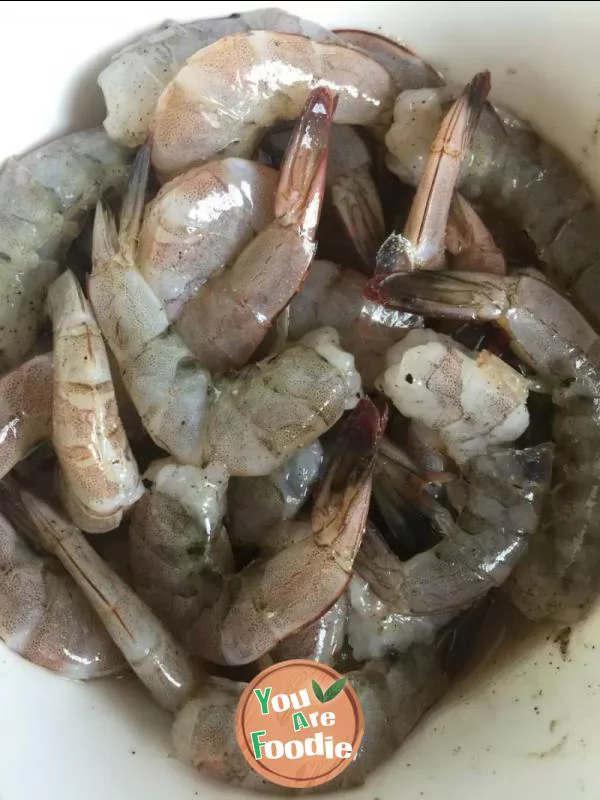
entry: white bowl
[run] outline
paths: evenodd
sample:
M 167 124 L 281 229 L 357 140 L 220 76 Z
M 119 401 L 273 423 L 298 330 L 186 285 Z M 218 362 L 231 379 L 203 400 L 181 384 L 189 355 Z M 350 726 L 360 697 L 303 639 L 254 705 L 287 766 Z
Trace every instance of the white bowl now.
M 537 794 L 549 800 L 600 795 L 600 779 L 596 754 L 600 745 L 600 683 L 596 666 L 600 659 L 600 618 L 597 613 L 574 630 L 566 661 L 544 632 L 497 665 L 488 665 L 462 686 L 458 686 L 419 727 L 394 760 L 352 795 L 358 799 L 446 800 L 450 798 L 500 800 Z M 598 119 L 600 109 L 599 2 L 490 2 L 281 2 L 277 5 L 327 26 L 364 27 L 395 35 L 452 78 L 463 81 L 484 67 L 492 72 L 492 97 L 509 105 L 562 147 L 600 190 Z M 47 800 L 191 800 L 196 797 L 242 797 L 239 792 L 216 787 L 171 757 L 169 717 L 153 706 L 144 690 L 128 679 L 79 685 L 57 678 L 1 648 L 0 653 L 0 793 L 1 800 L 21 800 L 43 796 Z M 0 53 L 3 123 L 0 129 L 0 160 L 67 131 L 100 122 L 104 112 L 95 79 L 111 51 L 167 18 L 185 20 L 277 4 L 244 2 L 54 2 L 0 3 L 2 38 Z

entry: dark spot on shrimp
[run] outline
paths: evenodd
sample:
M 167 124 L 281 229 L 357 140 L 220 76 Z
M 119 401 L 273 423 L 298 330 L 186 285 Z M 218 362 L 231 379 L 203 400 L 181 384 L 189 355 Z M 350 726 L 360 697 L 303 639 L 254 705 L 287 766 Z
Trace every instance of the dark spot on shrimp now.
M 142 478 L 142 482 L 143 486 L 147 489 L 151 489 L 153 485 L 152 481 L 146 478 Z
M 558 644 L 560 653 L 563 660 L 567 660 L 572 630 L 571 626 L 566 626 L 557 633 L 554 638 L 554 643 Z
M 410 373 L 405 376 L 405 381 L 410 385 L 412 385 L 414 380 L 412 374 L 411 375 Z
M 12 259 L 11 258 L 7 253 L 3 252 L 0 251 L 0 260 L 4 261 L 8 263 L 11 263 Z

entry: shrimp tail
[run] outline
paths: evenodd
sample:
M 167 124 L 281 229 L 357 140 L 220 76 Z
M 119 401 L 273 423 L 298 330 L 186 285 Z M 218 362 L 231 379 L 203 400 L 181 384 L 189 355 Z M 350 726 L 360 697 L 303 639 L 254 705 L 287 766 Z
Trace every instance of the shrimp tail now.
M 331 465 L 316 498 L 312 518 L 314 537 L 319 545 L 330 545 L 335 540 L 335 561 L 350 571 L 362 537 L 355 536 L 356 526 L 340 524 L 340 519 L 348 520 L 357 514 L 367 515 L 368 503 L 360 502 L 359 495 L 366 493 L 370 497 L 371 481 L 378 446 L 386 426 L 388 415 L 387 406 L 378 407 L 370 398 L 362 398 L 347 421 L 345 431 L 339 436 L 332 454 Z
M 428 272 L 397 273 L 376 275 L 365 285 L 364 298 L 391 308 L 395 308 L 431 317 L 439 317 L 472 321 L 488 322 L 500 318 L 504 310 L 506 293 L 502 287 L 506 285 L 505 280 L 500 276 L 492 276 L 471 272 L 438 271 Z
M 127 263 L 134 263 L 135 260 L 145 201 L 145 197 L 150 171 L 150 144 L 144 144 L 137 153 L 132 166 L 131 177 L 122 203 L 119 233 L 120 250 Z
M 288 145 L 285 157 L 281 167 L 281 175 L 275 198 L 275 217 L 284 225 L 301 225 L 305 234 L 312 239 L 316 231 L 320 215 L 326 180 L 329 144 L 333 119 L 339 96 L 326 87 L 319 87 L 310 94 L 301 117 L 303 124 L 297 125 Z

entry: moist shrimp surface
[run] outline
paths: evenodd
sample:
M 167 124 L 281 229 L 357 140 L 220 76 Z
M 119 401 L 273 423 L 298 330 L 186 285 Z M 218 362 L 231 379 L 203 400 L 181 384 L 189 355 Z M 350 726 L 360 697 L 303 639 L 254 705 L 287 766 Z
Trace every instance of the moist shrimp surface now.
M 164 307 L 169 321 L 176 319 L 185 304 L 215 272 L 234 261 L 250 241 L 273 221 L 275 193 L 278 177 L 276 171 L 252 161 L 234 158 L 210 162 L 183 174 L 163 186 L 154 200 L 147 205 L 140 233 L 137 262 L 142 274 Z
M 67 269 L 50 287 L 48 297 L 54 332 L 53 343 L 53 376 L 54 390 L 52 418 L 53 442 L 61 468 L 60 481 L 62 500 L 72 520 L 89 533 L 100 533 L 117 528 L 125 512 L 137 502 L 144 491 L 136 462 L 119 415 L 106 349 L 90 306 L 72 272 Z
M 339 337 L 333 329 L 315 331 L 278 355 L 215 381 L 209 371 L 196 359 L 169 322 L 163 307 L 136 265 L 136 244 L 149 168 L 149 151 L 143 147 L 135 158 L 129 190 L 124 200 L 119 235 L 105 208 L 98 206 L 95 222 L 93 270 L 88 282 L 89 297 L 100 329 L 115 358 L 128 393 L 152 440 L 181 463 L 201 466 L 217 460 L 224 464 L 232 475 L 263 475 L 273 471 L 295 452 L 316 440 L 355 402 L 361 386 L 352 357 L 339 347 Z
M 116 674 L 124 669 L 125 661 L 84 596 L 70 576 L 50 559 L 29 545 L 4 515 L 0 515 L 0 566 L 3 576 L 0 586 L 0 638 L 12 650 L 33 663 L 55 672 L 63 677 L 78 680 L 87 680 Z
M 226 36 L 236 33 L 245 33 L 252 30 L 264 30 L 303 35 L 323 41 L 336 41 L 336 35 L 313 22 L 280 9 L 271 7 L 224 17 L 197 20 L 183 24 L 170 20 L 116 53 L 98 76 L 98 83 L 103 95 L 107 111 L 104 127 L 110 139 L 125 147 L 137 147 L 146 141 L 151 125 L 155 107 L 162 91 L 194 53 Z
M 152 163 L 164 180 L 212 158 L 217 154 L 246 157 L 255 149 L 264 130 L 275 123 L 298 118 L 310 91 L 318 87 L 327 87 L 339 96 L 335 119 L 338 123 L 372 126 L 385 125 L 389 120 L 394 92 L 390 74 L 370 57 L 358 51 L 332 43 L 318 42 L 299 36 L 268 31 L 256 31 L 227 36 L 195 53 L 163 91 L 157 102 L 152 131 Z
M 18 158 L 8 158 L 0 172 L 0 245 L 2 268 L 0 279 L 0 370 L 4 371 L 18 364 L 32 353 L 45 316 L 44 303 L 47 289 L 58 274 L 59 265 L 68 247 L 82 229 L 86 213 L 93 208 L 100 194 L 108 190 L 121 191 L 127 180 L 129 156 L 109 141 L 103 130 L 92 129 L 75 133 L 53 141 Z

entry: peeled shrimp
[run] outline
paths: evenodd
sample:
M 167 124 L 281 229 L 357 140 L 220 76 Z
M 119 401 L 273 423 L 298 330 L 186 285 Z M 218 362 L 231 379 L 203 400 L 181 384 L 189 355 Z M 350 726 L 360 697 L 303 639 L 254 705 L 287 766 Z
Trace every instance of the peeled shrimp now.
M 409 615 L 398 613 L 391 604 L 380 598 L 368 583 L 360 576 L 358 567 L 357 573 L 352 580 L 348 591 L 349 601 L 349 608 L 347 616 L 347 635 L 354 659 L 358 662 L 384 658 L 392 653 L 404 653 L 415 644 L 431 644 L 437 634 L 452 618 L 450 614 L 420 615 Z M 391 552 L 391 557 L 398 560 Z
M 299 451 L 269 475 L 256 477 L 232 478 L 228 486 L 227 508 L 229 533 L 235 547 L 252 546 L 261 546 L 268 535 L 270 530 L 282 522 L 294 518 L 309 496 L 319 476 L 323 462 L 323 447 L 318 441 Z
M 561 288 L 570 290 L 577 305 L 594 321 L 600 321 L 600 305 L 598 272 L 600 261 L 600 227 L 598 223 L 598 206 L 589 189 L 574 167 L 559 150 L 544 140 L 527 124 L 505 109 L 487 105 L 483 110 L 467 156 L 463 163 L 457 189 L 469 200 L 479 200 L 503 213 L 530 236 L 550 276 Z M 386 137 L 389 168 L 403 180 L 416 184 L 421 175 L 429 144 L 444 114 L 457 93 L 452 88 L 445 87 L 402 92 L 396 101 L 393 124 Z
M 368 279 L 355 269 L 345 268 L 330 261 L 314 260 L 300 292 L 290 301 L 288 334 L 291 340 L 297 340 L 317 327 L 332 327 L 339 333 L 341 346 L 354 355 L 357 368 L 366 389 L 370 389 L 384 367 L 386 353 L 390 346 L 403 337 L 409 328 L 421 325 L 419 318 L 414 315 L 395 311 L 388 311 L 380 305 L 365 308 L 363 294 Z
M 44 442 L 50 440 L 52 434 L 53 378 L 53 365 L 52 352 L 32 357 L 32 358 L 0 377 L 0 478 L 4 476 L 33 450 Z
M 136 242 L 149 166 L 148 149 L 140 149 L 132 171 L 132 180 L 123 204 L 120 232 L 118 236 L 112 218 L 100 204 L 96 212 L 93 268 L 88 283 L 89 296 L 99 327 L 119 366 L 127 390 L 152 440 L 181 463 L 199 466 L 220 460 L 232 475 L 264 475 L 273 471 L 295 452 L 310 444 L 336 422 L 345 410 L 355 404 L 361 385 L 351 356 L 339 348 L 339 336 L 331 329 L 314 332 L 292 347 L 259 365 L 252 365 L 215 383 L 207 370 L 192 355 L 179 335 L 171 327 L 162 305 L 136 266 Z
M 506 277 L 470 273 L 444 272 L 428 275 L 392 276 L 383 281 L 378 296 L 385 301 L 435 316 L 496 322 L 507 333 L 516 355 L 552 387 L 555 406 L 553 428 L 556 451 L 551 492 L 546 503 L 539 530 L 511 582 L 511 596 L 522 612 L 533 619 L 553 616 L 560 619 L 569 619 L 586 612 L 599 591 L 600 558 L 597 505 L 598 483 L 597 455 L 600 438 L 600 415 L 598 409 L 600 393 L 600 350 L 598 334 L 572 305 L 571 301 L 536 270 L 518 270 Z
M 213 161 L 183 174 L 163 186 L 156 197 L 146 208 L 139 237 L 138 266 L 149 285 L 163 305 L 169 321 L 176 319 L 183 306 L 212 274 L 235 260 L 254 236 L 262 231 L 273 221 L 275 192 L 278 176 L 276 171 L 252 161 L 235 158 L 228 158 L 218 161 Z
M 152 131 L 152 162 L 163 181 L 217 155 L 249 157 L 255 149 L 264 130 L 277 122 L 295 119 L 299 116 L 309 92 L 317 87 L 326 87 L 339 96 L 335 119 L 337 123 L 375 126 L 388 125 L 393 100 L 394 89 L 390 74 L 370 57 L 356 50 L 333 43 L 317 42 L 298 36 L 267 31 L 254 32 L 227 36 L 195 53 L 162 92 L 156 105 Z
M 54 390 L 52 424 L 52 436 L 60 467 L 60 483 L 62 500 L 73 522 L 88 533 L 100 533 L 118 528 L 125 512 L 140 498 L 144 491 L 136 462 L 120 419 L 105 345 L 89 304 L 73 273 L 67 269 L 49 288 L 48 299 L 54 334 L 53 369 Z
M 221 597 L 213 608 L 205 610 L 189 631 L 186 641 L 191 651 L 218 663 L 240 664 L 252 662 L 271 650 L 276 644 L 322 615 L 344 591 L 351 577 L 352 565 L 360 544 L 368 510 L 375 452 L 386 422 L 387 412 L 380 413 L 371 401 L 365 398 L 355 408 L 337 442 L 337 449 L 319 488 L 309 523 L 298 523 L 289 544 L 270 557 L 252 562 L 225 585 Z
M 472 353 L 450 337 L 427 329 L 410 331 L 402 341 L 392 346 L 387 354 L 387 368 L 376 384 L 406 418 L 418 420 L 438 433 L 448 454 L 459 466 L 473 455 L 485 453 L 491 445 L 512 443 L 523 434 L 529 423 L 529 413 L 526 405 L 529 391 L 529 381 L 518 372 L 496 356 L 486 351 Z
M 324 41 L 336 41 L 335 35 L 315 23 L 296 16 L 278 8 L 264 8 L 227 17 L 203 19 L 182 24 L 170 20 L 116 53 L 98 76 L 98 83 L 102 92 L 107 111 L 104 127 L 109 137 L 121 146 L 133 148 L 142 145 L 147 139 L 157 101 L 162 91 L 194 53 L 226 36 L 256 30 L 267 30 L 306 36 Z
M 191 351 L 211 373 L 222 373 L 245 365 L 262 341 L 276 316 L 282 311 L 299 288 L 316 253 L 316 235 L 324 193 L 332 118 L 338 99 L 327 87 L 311 91 L 288 145 L 280 173 L 275 199 L 273 221 L 248 244 L 232 265 L 209 278 L 183 307 L 175 324 L 176 328 Z
M 60 560 L 102 621 L 111 637 L 134 671 L 161 707 L 173 712 L 194 694 L 197 684 L 196 669 L 183 649 L 143 602 L 94 550 L 79 530 L 42 500 L 24 490 L 19 490 L 22 504 L 33 523 L 43 545 Z
M 134 508 L 129 529 L 129 552 L 134 585 L 139 595 L 158 616 L 178 635 L 183 635 L 205 607 L 211 606 L 219 595 L 224 578 L 234 571 L 233 553 L 223 524 L 227 486 L 227 473 L 220 464 L 212 464 L 204 469 L 179 465 L 168 459 L 152 463 L 144 477 L 152 486 Z
M 12 650 L 31 662 L 71 679 L 86 680 L 114 674 L 124 669 L 125 661 L 106 632 L 100 620 L 70 576 L 54 563 L 31 548 L 4 516 L 0 514 L 0 567 L 2 574 L 0 585 L 0 638 Z
M 51 142 L 19 158 L 8 158 L 0 173 L 0 261 L 2 265 L 2 279 L 0 297 L 0 372 L 10 368 L 32 353 L 38 333 L 44 318 L 44 302 L 47 288 L 58 274 L 58 262 L 82 228 L 86 212 L 95 205 L 99 195 L 109 189 L 120 190 L 126 184 L 128 157 L 109 141 L 103 131 L 95 129 L 72 134 Z

